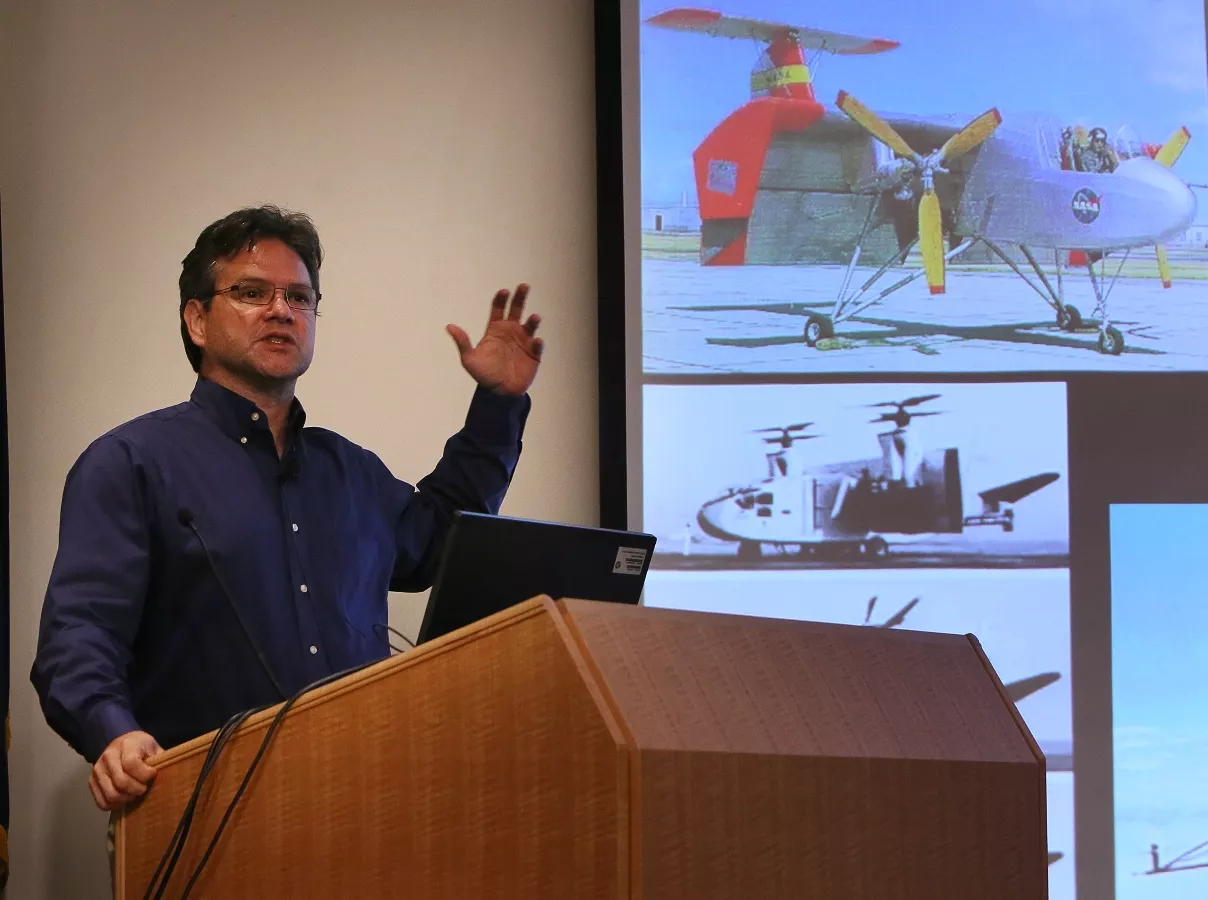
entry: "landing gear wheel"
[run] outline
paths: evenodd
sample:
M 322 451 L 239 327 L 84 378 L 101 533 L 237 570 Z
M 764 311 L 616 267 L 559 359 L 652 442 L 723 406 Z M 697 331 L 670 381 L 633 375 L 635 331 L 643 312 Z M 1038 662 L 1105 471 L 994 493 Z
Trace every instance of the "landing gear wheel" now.
M 812 348 L 816 346 L 819 340 L 832 337 L 834 333 L 832 320 L 828 316 L 811 314 L 807 320 L 803 332 L 806 343 Z
M 888 544 L 883 538 L 877 537 L 873 537 L 864 544 L 864 555 L 868 558 L 882 558 L 886 556 L 888 552 Z
M 1109 355 L 1120 355 L 1124 348 L 1124 340 L 1119 330 L 1114 327 L 1109 327 L 1100 333 L 1098 344 L 1100 352 Z
M 1078 309 L 1071 305 L 1065 305 L 1057 312 L 1057 325 L 1063 330 L 1073 332 L 1082 326 L 1083 322 L 1081 315 Z

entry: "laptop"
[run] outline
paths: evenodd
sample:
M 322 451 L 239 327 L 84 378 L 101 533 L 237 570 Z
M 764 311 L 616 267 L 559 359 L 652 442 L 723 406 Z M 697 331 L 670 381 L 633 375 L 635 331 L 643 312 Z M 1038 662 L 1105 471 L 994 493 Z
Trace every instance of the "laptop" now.
M 632 604 L 638 604 L 657 538 L 649 534 L 458 511 L 454 518 L 416 643 L 427 642 L 538 595 Z

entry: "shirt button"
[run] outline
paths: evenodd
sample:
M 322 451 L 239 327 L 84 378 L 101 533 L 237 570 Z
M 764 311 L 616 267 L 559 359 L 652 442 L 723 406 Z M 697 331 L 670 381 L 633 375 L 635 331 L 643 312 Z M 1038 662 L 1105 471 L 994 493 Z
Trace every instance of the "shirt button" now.
M 305 593 L 309 590 L 306 584 L 302 584 L 300 587 L 301 592 Z
M 292 530 L 296 533 L 299 529 L 298 525 L 294 522 L 292 525 Z
M 317 646 L 313 645 L 312 644 L 309 648 L 309 652 L 313 655 L 317 654 L 318 650 Z
M 259 412 L 252 412 L 251 417 L 252 421 L 257 421 L 261 418 Z
M 247 437 L 245 436 L 241 436 L 240 439 L 240 443 L 243 444 L 247 444 Z

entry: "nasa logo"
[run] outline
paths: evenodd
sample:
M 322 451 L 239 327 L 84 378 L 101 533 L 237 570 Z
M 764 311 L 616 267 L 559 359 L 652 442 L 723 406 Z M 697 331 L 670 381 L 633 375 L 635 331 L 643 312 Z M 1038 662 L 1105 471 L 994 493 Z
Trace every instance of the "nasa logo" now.
M 738 164 L 732 161 L 710 159 L 706 187 L 712 192 L 730 195 L 735 194 L 738 170 Z
M 1076 219 L 1083 224 L 1088 224 L 1094 221 L 1099 215 L 1101 206 L 1101 199 L 1095 192 L 1087 188 L 1080 188 L 1073 196 L 1071 203 L 1071 209 Z

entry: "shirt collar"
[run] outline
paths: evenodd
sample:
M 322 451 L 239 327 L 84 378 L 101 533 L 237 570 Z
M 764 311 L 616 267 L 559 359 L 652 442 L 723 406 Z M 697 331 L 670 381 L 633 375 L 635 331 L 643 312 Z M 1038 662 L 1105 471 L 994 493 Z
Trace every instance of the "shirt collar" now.
M 233 440 L 238 440 L 256 430 L 268 431 L 267 416 L 255 403 L 217 383 L 199 376 L 191 395 L 191 400 L 210 416 L 224 433 Z M 287 448 L 294 444 L 305 423 L 306 414 L 299 400 L 295 397 L 292 402 L 287 421 Z

